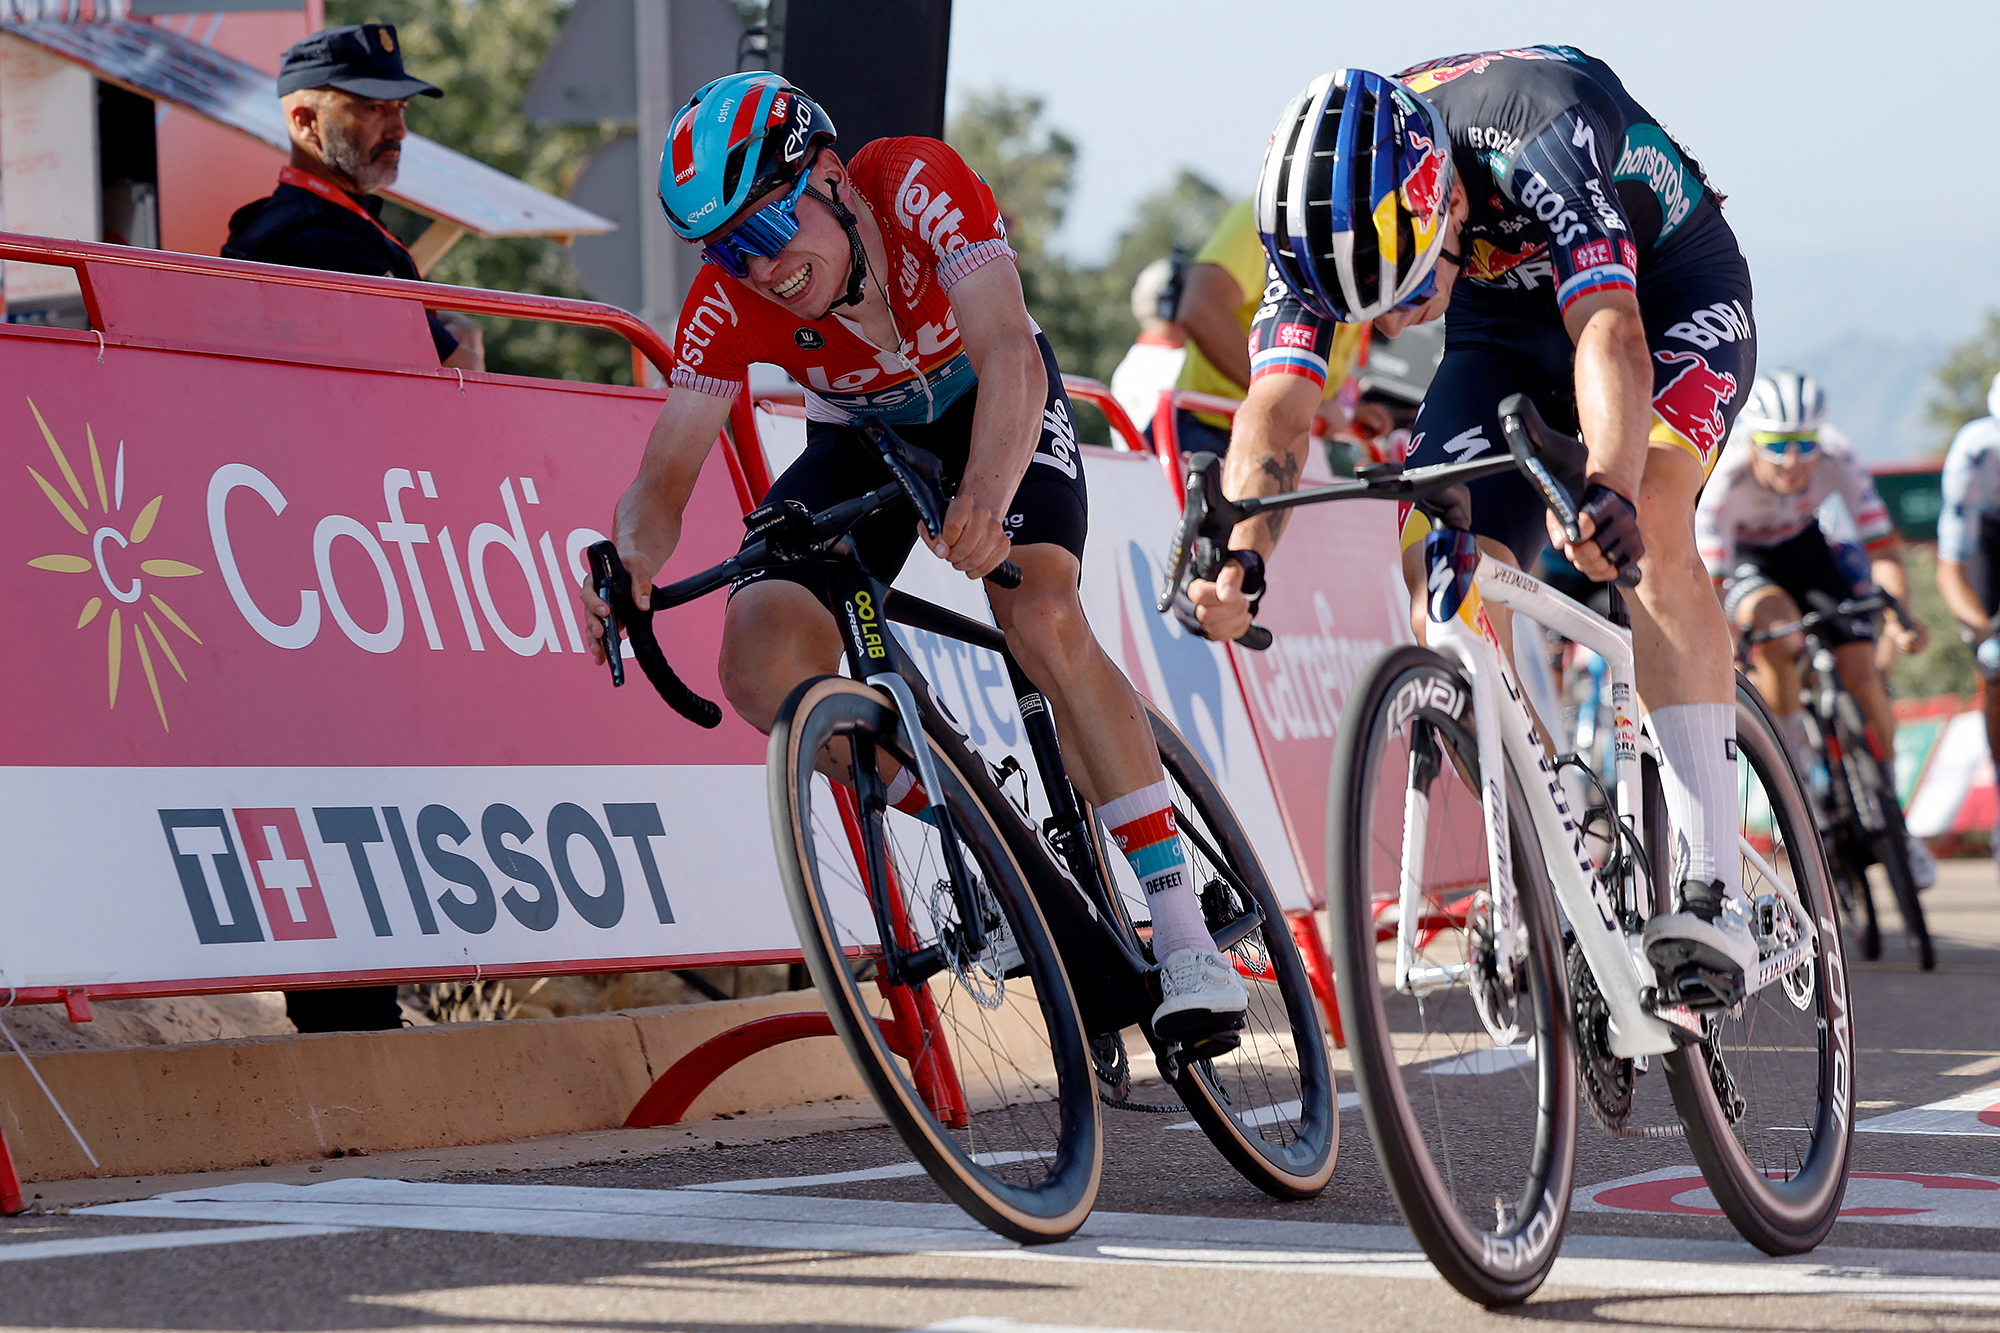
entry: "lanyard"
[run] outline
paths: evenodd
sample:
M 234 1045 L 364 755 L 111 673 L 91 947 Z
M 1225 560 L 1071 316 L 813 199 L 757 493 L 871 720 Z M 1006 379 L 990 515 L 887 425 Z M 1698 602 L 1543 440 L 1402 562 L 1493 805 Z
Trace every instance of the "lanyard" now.
M 376 218 L 346 193 L 319 177 L 287 165 L 280 170 L 279 182 L 311 191 L 329 202 L 361 217 L 370 223 L 398 250 L 408 255 L 407 248 Z

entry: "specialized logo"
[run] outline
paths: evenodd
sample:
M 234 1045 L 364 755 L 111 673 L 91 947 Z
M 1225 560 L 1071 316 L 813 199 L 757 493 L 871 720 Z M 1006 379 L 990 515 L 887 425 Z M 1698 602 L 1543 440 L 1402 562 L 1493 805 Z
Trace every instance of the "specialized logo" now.
M 1739 381 L 1733 375 L 1715 370 L 1696 352 L 1657 351 L 1654 358 L 1667 366 L 1684 366 L 1676 376 L 1654 394 L 1653 407 L 1657 417 L 1695 449 L 1704 463 L 1726 434 L 1725 406 L 1735 398 Z
M 825 337 L 816 330 L 805 327 L 798 327 L 794 333 L 794 340 L 797 346 L 806 350 L 818 350 L 824 347 L 826 343 Z
M 134 550 L 153 535 L 166 497 L 157 494 L 126 518 L 127 465 L 125 441 L 119 442 L 109 479 L 91 425 L 85 426 L 91 485 L 87 490 L 32 398 L 28 407 L 51 453 L 64 486 L 59 488 L 31 466 L 26 470 L 62 521 L 87 543 L 88 555 L 72 551 L 41 555 L 29 561 L 30 567 L 59 574 L 94 574 L 111 601 L 104 639 L 108 687 L 107 708 L 115 709 L 128 676 L 127 651 L 137 659 L 163 730 L 171 730 L 160 678 L 168 669 L 184 683 L 188 675 L 173 647 L 168 627 L 199 645 L 201 638 L 159 593 L 162 581 L 202 575 L 202 568 L 164 556 L 134 561 Z M 89 591 L 73 626 L 80 630 L 93 625 L 107 606 L 106 599 Z M 101 520 L 87 520 L 94 501 Z

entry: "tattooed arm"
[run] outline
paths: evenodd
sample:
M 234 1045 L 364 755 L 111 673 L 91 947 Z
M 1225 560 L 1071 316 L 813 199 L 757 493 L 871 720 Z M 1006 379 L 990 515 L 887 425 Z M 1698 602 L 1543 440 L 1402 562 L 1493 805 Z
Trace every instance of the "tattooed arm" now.
M 1256 378 L 1234 420 L 1224 474 L 1224 494 L 1232 499 L 1275 494 L 1296 489 L 1309 446 L 1309 425 L 1321 399 L 1321 385 L 1308 377 L 1292 374 L 1273 374 Z M 1212 638 L 1232 640 L 1241 636 L 1251 624 L 1250 607 L 1242 592 L 1242 569 L 1233 562 L 1222 570 L 1216 581 L 1196 580 L 1188 588 L 1205 632 Z M 1237 527 L 1231 537 L 1230 548 L 1254 550 L 1268 559 L 1276 545 L 1289 511 L 1259 516 Z

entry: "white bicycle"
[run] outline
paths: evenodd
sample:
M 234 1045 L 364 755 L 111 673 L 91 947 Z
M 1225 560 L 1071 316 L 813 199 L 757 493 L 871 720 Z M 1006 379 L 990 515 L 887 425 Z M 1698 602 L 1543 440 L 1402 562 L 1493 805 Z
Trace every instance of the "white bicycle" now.
M 1462 483 L 1520 467 L 1574 535 L 1583 445 L 1549 430 L 1518 394 L 1500 405 L 1509 454 L 1407 471 L 1381 464 L 1327 487 L 1238 502 L 1221 500 L 1217 460 L 1192 455 L 1171 588 L 1218 568 L 1235 522 L 1274 509 L 1355 497 L 1416 502 L 1434 521 L 1428 544 L 1429 647 L 1394 647 L 1376 660 L 1349 693 L 1334 756 L 1328 817 L 1330 948 L 1360 1101 L 1386 1177 L 1406 1220 L 1439 1271 L 1463 1294 L 1490 1307 L 1525 1300 L 1549 1273 L 1568 1219 L 1579 1095 L 1611 1136 L 1686 1136 L 1716 1203 L 1750 1242 L 1775 1255 L 1815 1247 L 1835 1221 L 1851 1161 L 1853 1043 L 1844 958 L 1830 877 L 1807 800 L 1763 701 L 1737 678 L 1739 849 L 1762 955 L 1753 975 L 1716 1007 L 1725 980 L 1690 969 L 1660 977 L 1640 943 L 1646 916 L 1671 909 L 1673 846 L 1659 775 L 1664 761 L 1638 717 L 1630 627 L 1614 588 L 1613 623 L 1476 547 Z M 1612 772 L 1600 775 L 1579 755 L 1555 755 L 1484 610 L 1489 603 L 1527 615 L 1604 657 L 1615 715 Z M 1638 1078 L 1659 1058 L 1681 1125 L 1629 1126 Z M 1565 768 L 1577 770 L 1588 805 L 1573 809 Z

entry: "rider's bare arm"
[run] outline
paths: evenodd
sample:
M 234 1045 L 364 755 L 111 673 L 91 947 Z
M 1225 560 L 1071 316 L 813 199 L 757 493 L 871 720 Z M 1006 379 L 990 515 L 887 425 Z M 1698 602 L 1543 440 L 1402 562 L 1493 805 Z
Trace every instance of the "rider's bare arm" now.
M 1321 386 L 1312 379 L 1292 374 L 1275 374 L 1256 379 L 1234 419 L 1223 479 L 1224 494 L 1231 499 L 1275 494 L 1296 489 L 1310 445 L 1308 429 L 1321 400 Z M 1215 581 L 1193 580 L 1187 589 L 1205 633 L 1218 640 L 1238 639 L 1251 625 L 1251 607 L 1242 590 L 1243 572 L 1239 564 L 1225 564 Z M 1232 531 L 1231 549 L 1250 549 L 1267 558 L 1276 547 L 1287 511 L 1251 519 Z
M 967 465 L 957 493 L 947 512 L 937 553 L 970 577 L 982 577 L 1007 557 L 1008 541 L 1002 522 L 1039 443 L 1042 410 L 1048 396 L 1047 373 L 1014 264 L 989 261 L 954 285 L 949 296 L 963 344 L 979 386 Z
M 1178 321 L 1209 363 L 1241 388 L 1250 384 L 1251 364 L 1243 328 L 1237 319 L 1247 295 L 1227 269 L 1213 263 L 1192 264 L 1185 274 Z
M 728 417 L 730 400 L 685 389 L 671 390 L 651 431 L 636 477 L 616 505 L 614 541 L 632 578 L 635 601 L 642 608 L 647 607 L 654 574 L 663 566 L 678 544 L 684 510 L 708 454 Z M 591 651 L 596 661 L 603 662 L 602 630 L 597 619 L 610 613 L 586 580 L 579 593 L 591 635 Z
M 1870 552 L 1872 577 L 1877 585 L 1892 596 L 1905 608 L 1909 608 L 1909 582 L 1903 558 L 1901 538 L 1892 535 L 1882 546 Z M 1893 641 L 1899 650 L 1906 653 L 1917 653 L 1929 644 L 1928 628 L 1912 615 L 1906 620 L 1892 610 L 1887 615 L 1893 625 Z
M 1629 289 L 1611 289 L 1575 299 L 1564 314 L 1564 324 L 1576 347 L 1574 376 L 1581 434 L 1588 447 L 1587 479 L 1604 484 L 1636 504 L 1645 467 L 1651 421 L 1652 368 L 1637 298 Z M 1608 581 L 1616 572 L 1590 539 L 1592 525 L 1587 514 L 1580 526 L 1586 541 L 1572 549 L 1552 525 L 1552 535 L 1567 557 L 1590 578 Z

